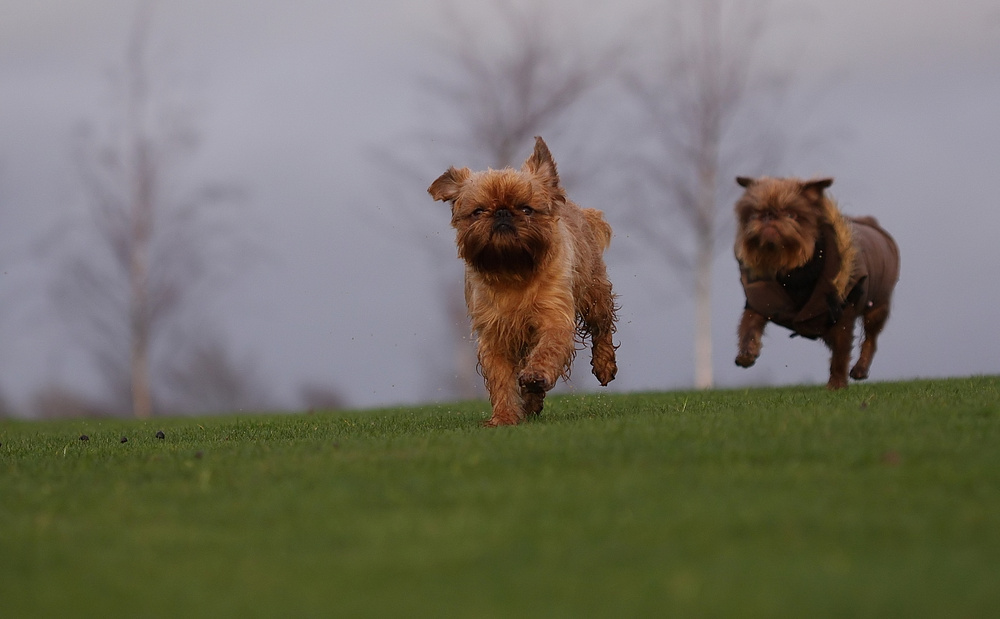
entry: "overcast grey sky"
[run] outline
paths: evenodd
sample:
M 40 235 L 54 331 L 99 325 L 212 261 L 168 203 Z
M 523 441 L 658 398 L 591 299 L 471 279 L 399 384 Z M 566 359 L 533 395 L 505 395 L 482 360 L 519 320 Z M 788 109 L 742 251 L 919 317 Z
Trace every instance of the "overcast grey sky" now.
M 438 1 L 379 0 L 362 3 L 320 1 L 174 0 L 155 9 L 153 43 L 163 71 L 197 107 L 204 144 L 190 167 L 191 178 L 234 180 L 249 192 L 242 223 L 269 256 L 209 302 L 240 355 L 254 359 L 280 406 L 295 407 L 302 383 L 327 385 L 342 392 L 352 406 L 376 406 L 438 399 L 449 354 L 438 345 L 448 331 L 438 303 L 426 293 L 440 268 L 426 252 L 405 242 L 407 231 L 386 227 L 384 214 L 404 207 L 418 210 L 443 244 L 453 243 L 446 210 L 423 193 L 431 179 L 402 183 L 368 154 L 373 146 L 385 146 L 423 123 L 413 84 L 442 12 Z M 796 16 L 788 25 L 800 47 L 799 78 L 805 88 L 829 82 L 810 119 L 834 130 L 829 143 L 796 159 L 776 174 L 835 176 L 832 192 L 849 214 L 875 214 L 896 237 L 902 250 L 902 272 L 894 309 L 872 368 L 873 381 L 1000 372 L 1000 329 L 997 325 L 1000 209 L 994 185 L 1000 170 L 1000 9 L 994 0 L 888 2 L 799 0 L 776 4 Z M 20 406 L 40 387 L 57 381 L 87 389 L 95 376 L 50 307 L 49 275 L 27 250 L 55 222 L 83 213 L 84 202 L 70 156 L 70 137 L 81 120 L 102 120 L 109 93 L 107 74 L 119 64 L 137 4 L 122 0 L 2 0 L 0 11 L 0 388 Z M 631 241 L 619 232 L 607 261 L 621 302 L 620 371 L 614 390 L 671 389 L 691 386 L 691 303 L 679 280 L 625 247 Z M 735 327 L 743 303 L 732 257 L 724 252 L 717 261 L 713 311 L 716 379 L 719 385 L 825 383 L 828 353 L 819 343 L 788 339 L 783 329 L 771 328 L 759 363 L 748 371 L 734 367 Z M 564 6 L 591 27 L 615 32 L 655 1 L 566 2 Z M 596 390 L 584 353 L 573 388 Z M 456 162 L 435 151 L 426 164 L 435 173 Z M 604 210 L 615 227 L 615 204 L 589 203 L 570 188 L 573 199 Z M 566 173 L 573 157 L 550 141 L 554 156 Z

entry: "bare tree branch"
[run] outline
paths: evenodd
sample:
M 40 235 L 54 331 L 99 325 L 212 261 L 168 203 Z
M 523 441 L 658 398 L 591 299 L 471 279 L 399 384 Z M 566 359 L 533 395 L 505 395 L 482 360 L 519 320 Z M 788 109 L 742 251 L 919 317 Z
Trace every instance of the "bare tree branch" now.
M 517 155 L 532 138 L 543 130 L 549 135 L 560 134 L 558 122 L 590 91 L 612 79 L 624 58 L 624 47 L 607 44 L 580 44 L 584 41 L 559 28 L 568 26 L 564 15 L 554 16 L 552 6 L 541 2 L 521 7 L 508 0 L 496 0 L 492 5 L 491 31 L 497 32 L 500 42 L 482 37 L 482 25 L 469 20 L 460 9 L 448 11 L 447 36 L 439 46 L 435 74 L 424 76 L 420 83 L 423 90 L 445 105 L 452 119 L 452 131 L 435 131 L 435 138 L 443 137 L 471 154 L 485 155 L 487 166 L 498 168 L 516 164 Z
M 54 292 L 62 311 L 94 359 L 114 406 L 126 406 L 137 418 L 153 415 L 157 400 L 191 401 L 168 395 L 173 388 L 190 388 L 201 394 L 211 392 L 204 384 L 217 379 L 221 391 L 233 392 L 235 366 L 220 348 L 204 349 L 202 336 L 196 345 L 167 330 L 187 313 L 185 302 L 208 275 L 234 260 L 224 258 L 232 223 L 212 216 L 221 206 L 243 195 L 229 184 L 213 182 L 178 191 L 175 171 L 199 143 L 199 134 L 185 109 L 164 103 L 147 63 L 152 13 L 150 3 L 141 4 L 127 43 L 119 94 L 120 114 L 103 133 L 91 125 L 77 132 L 72 151 L 83 183 L 96 244 L 75 233 L 81 245 L 64 266 Z M 199 383 L 179 379 L 176 370 L 156 370 L 157 359 L 169 359 L 174 363 L 186 346 L 192 364 L 201 364 L 206 372 Z

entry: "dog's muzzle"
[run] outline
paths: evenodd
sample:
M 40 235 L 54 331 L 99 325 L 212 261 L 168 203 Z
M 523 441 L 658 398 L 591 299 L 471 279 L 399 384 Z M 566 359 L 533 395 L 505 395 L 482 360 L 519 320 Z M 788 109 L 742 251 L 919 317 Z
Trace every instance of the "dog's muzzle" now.
M 515 232 L 516 228 L 512 212 L 507 209 L 499 209 L 494 214 L 493 231 L 497 232 L 506 233 Z

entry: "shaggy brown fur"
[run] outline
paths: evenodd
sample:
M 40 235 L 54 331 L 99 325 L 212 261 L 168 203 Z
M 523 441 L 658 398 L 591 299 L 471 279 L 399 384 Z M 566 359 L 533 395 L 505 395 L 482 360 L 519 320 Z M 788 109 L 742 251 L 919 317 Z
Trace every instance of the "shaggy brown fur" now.
M 613 234 L 600 211 L 580 208 L 566 198 L 550 153 L 542 138 L 536 138 L 535 150 L 519 170 L 507 169 L 475 172 L 452 167 L 432 183 L 428 190 L 433 199 L 452 202 L 452 225 L 457 231 L 458 254 L 465 262 L 465 296 L 474 334 L 477 338 L 479 364 L 490 396 L 493 413 L 486 426 L 513 425 L 542 410 L 544 398 L 560 376 L 567 376 L 576 351 L 574 335 L 591 339 L 593 373 L 604 386 L 616 376 L 615 347 L 612 342 L 616 318 L 614 297 L 602 256 Z
M 862 317 L 865 336 L 858 361 L 850 371 L 852 379 L 867 379 L 878 337 L 888 317 L 892 293 L 899 274 L 899 251 L 893 239 L 872 217 L 854 218 L 844 217 L 824 191 L 833 183 L 832 179 L 810 180 L 738 177 L 737 182 L 746 189 L 735 208 L 738 224 L 735 252 L 747 301 L 739 327 L 739 351 L 735 362 L 742 367 L 752 367 L 760 353 L 762 332 L 769 321 L 809 338 L 822 338 L 832 352 L 828 389 L 846 388 L 855 321 Z

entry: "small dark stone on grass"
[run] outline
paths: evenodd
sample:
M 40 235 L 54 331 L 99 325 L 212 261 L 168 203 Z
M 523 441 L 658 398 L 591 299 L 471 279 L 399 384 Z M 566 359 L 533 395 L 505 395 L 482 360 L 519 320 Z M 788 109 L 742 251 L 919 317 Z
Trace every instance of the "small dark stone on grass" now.
M 84 441 L 89 441 L 89 436 L 85 434 L 84 434 L 79 437 L 79 440 Z
M 163 431 L 157 431 L 155 435 L 157 439 L 165 439 L 165 435 Z
M 120 440 L 121 443 L 125 443 L 128 441 L 127 437 L 122 436 Z

